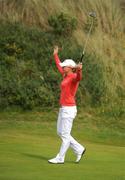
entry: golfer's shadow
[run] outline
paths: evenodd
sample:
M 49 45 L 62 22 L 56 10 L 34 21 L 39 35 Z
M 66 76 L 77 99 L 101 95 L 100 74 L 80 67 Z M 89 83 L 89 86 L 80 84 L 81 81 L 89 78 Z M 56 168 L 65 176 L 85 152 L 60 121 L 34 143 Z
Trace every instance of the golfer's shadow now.
M 28 153 L 20 153 L 24 156 L 26 156 L 30 158 L 33 158 L 46 161 L 47 163 L 48 159 L 50 159 L 50 157 L 46 157 L 41 155 L 37 155 Z M 73 161 L 68 161 L 70 160 L 66 161 L 66 163 L 71 164 L 77 164 Z
M 38 155 L 27 153 L 21 153 L 21 154 L 30 158 L 33 158 L 41 160 L 48 161 L 48 157 L 42 156 L 43 155 Z

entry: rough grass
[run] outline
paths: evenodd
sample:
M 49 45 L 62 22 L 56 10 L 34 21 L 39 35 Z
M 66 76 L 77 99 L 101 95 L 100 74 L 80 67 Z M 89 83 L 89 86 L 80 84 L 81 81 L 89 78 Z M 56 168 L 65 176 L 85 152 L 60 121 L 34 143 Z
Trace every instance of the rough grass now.
M 124 120 L 125 116 L 124 112 L 121 116 L 118 116 L 117 112 L 113 112 L 116 113 L 117 114 L 111 114 L 114 113 L 108 109 L 102 108 L 84 108 L 86 107 L 78 109 L 78 114 L 74 122 L 73 130 L 72 131 L 73 135 L 83 140 L 91 142 L 98 143 L 120 146 L 125 146 L 124 137 L 125 139 L 125 122 Z M 52 134 L 55 138 L 56 136 L 56 122 L 58 114 L 58 109 L 38 109 L 40 110 L 36 110 L 29 112 L 13 111 L 9 110 L 6 112 L 0 112 L 0 131 L 3 132 L 5 128 L 12 130 L 22 132 L 22 131 L 28 135 L 46 135 L 51 136 Z

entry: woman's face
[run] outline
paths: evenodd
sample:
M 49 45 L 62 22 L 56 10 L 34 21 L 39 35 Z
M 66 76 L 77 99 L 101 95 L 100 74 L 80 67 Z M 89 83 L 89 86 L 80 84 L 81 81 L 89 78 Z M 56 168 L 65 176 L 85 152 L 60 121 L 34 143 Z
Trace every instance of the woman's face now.
M 72 68 L 67 66 L 65 66 L 63 67 L 64 73 L 67 73 L 72 72 Z

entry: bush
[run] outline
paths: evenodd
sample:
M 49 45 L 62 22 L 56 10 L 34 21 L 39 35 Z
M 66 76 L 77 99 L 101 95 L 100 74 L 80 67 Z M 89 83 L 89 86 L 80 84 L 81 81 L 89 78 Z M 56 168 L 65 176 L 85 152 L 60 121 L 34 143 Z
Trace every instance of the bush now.
M 1 24 L 0 29 L 0 54 L 1 52 L 0 61 L 1 68 L 0 71 L 0 75 L 1 79 L 0 84 L 0 108 L 5 108 L 8 106 L 19 106 L 25 109 L 31 109 L 37 106 L 51 106 L 54 100 L 53 95 L 46 96 L 51 93 L 51 89 L 47 88 L 47 82 L 43 83 L 41 79 L 40 80 L 40 75 L 46 74 L 46 69 L 50 68 L 49 67 L 49 55 L 48 50 L 49 52 L 52 45 L 52 40 L 48 34 L 41 31 L 37 29 L 30 29 L 24 26 L 19 24 L 15 24 L 5 23 L 6 24 Z M 42 92 L 45 88 L 44 93 Z M 46 91 L 46 95 L 45 94 Z
M 105 97 L 106 92 L 107 88 L 106 87 L 105 80 L 103 72 L 104 72 L 104 67 L 98 59 L 97 57 L 93 57 L 89 55 L 84 58 L 83 70 L 83 74 L 84 78 L 83 81 L 86 91 L 89 92 L 89 93 L 91 97 L 91 101 L 93 105 L 101 104 L 103 99 L 103 97 Z
M 5 108 L 9 106 L 19 106 L 25 109 L 31 109 L 37 106 L 54 106 L 58 105 L 60 89 L 59 91 L 59 85 L 61 76 L 60 76 L 55 67 L 54 61 L 50 67 L 50 59 L 52 55 L 53 45 L 55 42 L 55 37 L 52 33 L 44 32 L 38 29 L 34 28 L 28 28 L 20 24 L 12 24 L 4 23 L 6 24 L 1 24 L 0 29 L 0 54 L 1 52 L 0 61 L 0 67 L 1 65 L 0 74 L 1 79 L 0 84 L 0 108 Z M 69 48 L 71 43 L 71 39 L 60 38 L 57 43 L 59 44 L 63 44 L 66 50 L 63 56 L 60 52 L 60 58 L 63 59 L 72 55 L 75 57 L 77 49 L 76 51 L 75 47 Z M 41 80 L 40 75 L 42 78 Z
M 48 21 L 49 25 L 53 28 L 54 33 L 57 35 L 67 36 L 71 36 L 71 35 L 76 28 L 77 24 L 77 22 L 76 18 L 73 17 L 73 18 L 67 15 L 68 14 L 61 13 L 59 14 L 53 15 L 49 17 Z

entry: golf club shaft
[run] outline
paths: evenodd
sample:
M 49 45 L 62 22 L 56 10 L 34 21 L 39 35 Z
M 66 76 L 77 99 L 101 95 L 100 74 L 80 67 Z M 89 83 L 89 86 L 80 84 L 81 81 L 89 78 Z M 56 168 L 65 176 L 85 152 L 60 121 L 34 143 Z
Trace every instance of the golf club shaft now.
M 92 30 L 93 24 L 93 19 L 97 17 L 96 16 L 95 12 L 90 12 L 89 15 L 90 16 L 92 17 L 91 22 L 91 23 L 88 33 L 85 43 L 84 47 L 80 61 L 83 63 L 83 59 L 87 45 L 89 38 L 90 35 Z

